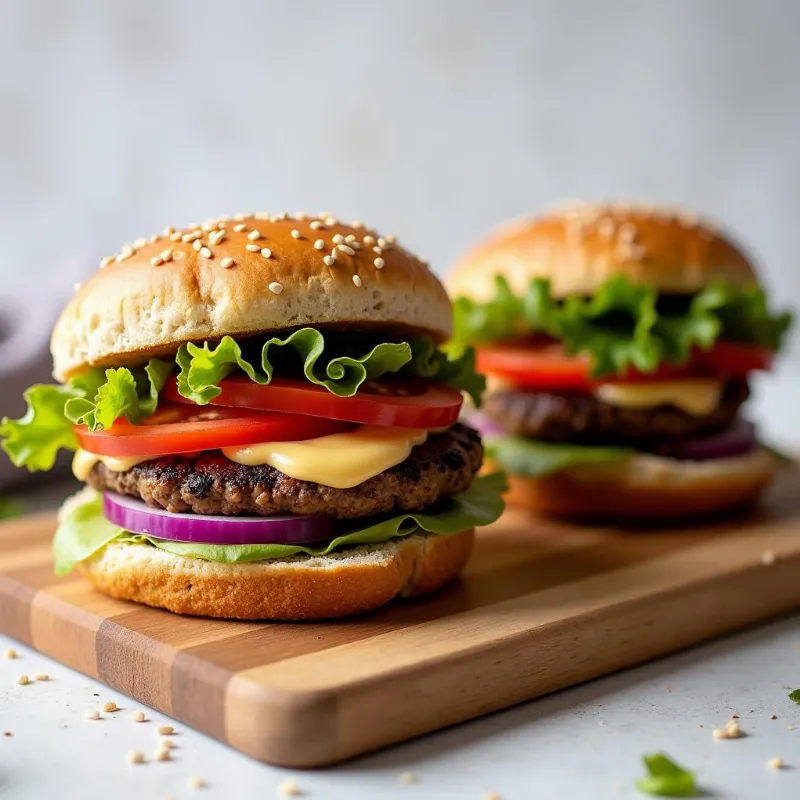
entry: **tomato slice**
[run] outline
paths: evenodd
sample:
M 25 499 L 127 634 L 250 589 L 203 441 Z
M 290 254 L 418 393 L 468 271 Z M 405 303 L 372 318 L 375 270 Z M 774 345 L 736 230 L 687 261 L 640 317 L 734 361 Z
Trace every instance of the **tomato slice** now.
M 413 380 L 370 382 L 363 384 L 356 395 L 347 398 L 336 396 L 323 387 L 301 380 L 273 379 L 269 385 L 260 385 L 243 376 L 231 376 L 220 382 L 221 394 L 210 402 L 218 406 L 288 412 L 342 421 L 371 425 L 436 429 L 450 426 L 457 421 L 463 400 L 460 392 L 449 386 Z M 170 380 L 163 393 L 169 400 L 184 403 L 192 403 L 178 394 L 176 383 Z
M 619 382 L 648 382 L 685 379 L 706 376 L 743 376 L 752 370 L 769 369 L 773 353 L 765 349 L 736 343 L 719 341 L 709 352 L 696 350 L 688 364 L 683 366 L 663 364 L 652 373 L 644 373 L 631 369 L 623 375 L 597 380 L 590 375 L 590 359 L 586 356 L 568 356 L 560 345 L 554 344 L 532 348 L 523 346 L 501 345 L 480 348 L 477 352 L 477 369 L 504 380 L 521 389 L 552 389 L 590 391 L 600 383 Z
M 222 408 L 211 408 L 162 403 L 155 414 L 148 418 L 140 425 L 133 425 L 124 420 L 118 421 L 107 430 L 91 432 L 84 426 L 75 426 L 75 433 L 81 447 L 93 454 L 116 457 L 156 457 L 274 441 L 303 440 L 346 431 L 350 426 L 338 421 L 285 413 L 261 413 Z

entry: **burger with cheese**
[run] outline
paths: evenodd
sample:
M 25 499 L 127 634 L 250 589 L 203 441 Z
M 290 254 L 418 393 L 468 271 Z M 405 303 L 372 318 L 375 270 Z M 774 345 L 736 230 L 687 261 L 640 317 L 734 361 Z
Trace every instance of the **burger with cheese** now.
M 487 374 L 489 386 L 477 424 L 485 432 L 491 461 L 510 472 L 509 502 L 556 516 L 614 518 L 674 518 L 719 511 L 754 499 L 774 475 L 777 459 L 757 441 L 753 425 L 741 416 L 752 372 L 769 369 L 790 324 L 790 314 L 771 311 L 750 260 L 727 236 L 692 215 L 649 206 L 574 205 L 503 228 L 467 255 L 450 274 L 449 287 L 455 299 L 454 351 L 476 344 L 478 369 Z
M 20 419 L 0 422 L 2 445 L 16 465 L 49 470 L 60 448 L 74 450 L 73 473 L 89 486 L 64 504 L 54 541 L 56 571 L 62 575 L 77 567 L 101 592 L 182 613 L 230 618 L 313 619 L 336 617 L 373 609 L 396 597 L 430 593 L 458 575 L 471 553 L 474 526 L 491 523 L 501 512 L 502 477 L 476 477 L 483 455 L 479 434 L 458 420 L 463 391 L 478 397 L 483 387 L 470 352 L 452 360 L 437 348 L 451 333 L 451 305 L 441 284 L 424 263 L 394 241 L 356 223 L 346 224 L 330 216 L 240 214 L 141 239 L 106 260 L 70 301 L 54 328 L 51 348 L 57 385 L 36 385 L 25 392 L 29 411 Z

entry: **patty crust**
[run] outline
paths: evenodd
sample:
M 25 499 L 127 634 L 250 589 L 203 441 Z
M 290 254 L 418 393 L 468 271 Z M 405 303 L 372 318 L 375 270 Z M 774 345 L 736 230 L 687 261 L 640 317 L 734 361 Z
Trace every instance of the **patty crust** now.
M 280 514 L 323 515 L 346 519 L 354 519 L 392 512 L 416 511 L 429 507 L 438 500 L 465 491 L 482 464 L 483 450 L 479 435 L 471 427 L 458 423 L 445 432 L 431 435 L 425 443 L 414 448 L 405 461 L 352 488 L 338 489 L 289 477 L 271 466 L 244 466 L 228 460 L 218 451 L 209 451 L 187 456 L 164 457 L 140 464 L 125 472 L 115 472 L 98 462 L 86 480 L 93 488 L 140 498 L 150 505 L 172 512 L 191 512 L 210 515 L 254 514 L 264 516 Z
M 707 415 L 695 416 L 669 404 L 647 409 L 625 408 L 609 404 L 588 393 L 562 391 L 538 392 L 515 390 L 497 391 L 486 397 L 482 411 L 508 433 L 547 441 L 591 445 L 626 445 L 643 446 L 667 439 L 686 439 L 716 434 L 730 427 L 736 419 L 740 406 L 748 399 L 749 391 L 746 380 L 737 379 L 726 381 L 719 405 Z

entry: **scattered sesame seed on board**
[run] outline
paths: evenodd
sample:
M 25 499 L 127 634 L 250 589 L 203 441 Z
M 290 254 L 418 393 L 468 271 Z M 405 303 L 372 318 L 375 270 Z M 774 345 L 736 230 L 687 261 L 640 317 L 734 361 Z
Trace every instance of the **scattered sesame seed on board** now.
M 381 269 L 384 267 L 385 263 L 384 259 L 381 257 L 376 257 L 373 262 L 376 269 Z
M 490 792 L 485 795 L 484 800 L 502 800 L 502 799 L 501 795 L 495 792 Z
M 410 784 L 418 782 L 418 777 L 414 773 L 408 772 L 404 772 L 398 775 L 398 781 L 405 784 Z
M 338 244 L 337 249 L 351 256 L 355 255 L 355 250 L 351 247 L 345 244 Z
M 101 719 L 101 715 L 99 711 L 95 710 L 90 710 L 86 712 L 85 717 L 89 720 L 97 720 Z
M 169 749 L 160 749 L 156 751 L 154 756 L 155 760 L 160 761 L 171 761 L 171 753 Z
M 299 230 L 297 229 L 292 229 L 291 232 L 291 236 L 295 239 L 299 239 L 301 238 L 301 234 Z
M 19 685 L 27 685 L 31 682 L 29 678 L 26 674 L 22 674 L 17 677 L 16 682 Z
M 739 725 L 736 721 L 731 720 L 721 729 L 713 729 L 713 737 L 718 740 L 736 739 L 741 738 L 743 734 Z
M 233 258 L 227 257 L 220 260 L 220 266 L 225 269 L 229 269 L 233 267 L 235 263 Z
M 362 280 L 360 276 L 356 274 L 352 277 L 353 284 L 357 287 L 361 287 L 362 285 Z
M 202 777 L 196 776 L 191 776 L 187 781 L 187 786 L 192 789 L 202 789 L 207 786 L 207 782 Z
M 767 766 L 771 769 L 778 770 L 785 768 L 785 763 L 782 758 L 778 757 L 773 757 L 767 762 Z
M 135 711 L 130 715 L 130 719 L 134 722 L 140 723 L 146 721 L 146 715 L 141 711 Z
M 283 285 L 278 282 L 271 282 L 268 287 L 270 291 L 274 294 L 279 295 L 283 290 Z
M 18 654 L 16 650 L 12 648 L 8 648 L 3 651 L 3 659 L 14 659 L 18 658 Z
M 170 739 L 164 739 L 159 742 L 159 747 L 162 749 L 166 749 L 170 750 L 176 748 L 176 744 Z
M 118 707 L 116 703 L 112 701 L 104 702 L 103 709 L 105 712 L 114 712 L 118 710 Z
M 266 259 L 267 259 L 271 258 L 272 254 L 272 253 L 271 249 L 267 248 L 262 248 L 260 251 L 261 255 Z
M 136 751 L 132 751 L 127 754 L 127 761 L 132 764 L 140 764 L 145 762 L 145 758 L 143 753 Z
M 335 263 L 335 258 L 334 258 L 330 255 L 326 255 L 323 259 L 324 264 L 329 267 L 333 266 Z
M 38 672 L 34 674 L 35 680 L 45 682 L 50 680 L 50 674 L 42 672 Z
M 13 733 L 11 731 L 7 730 L 6 729 L 3 733 L 3 734 L 5 737 L 9 737 L 13 736 Z
M 303 795 L 303 792 L 297 783 L 294 779 L 287 779 L 278 786 L 277 793 L 279 797 L 298 797 Z
M 250 252 L 259 252 L 261 248 L 257 244 L 250 242 L 245 245 L 245 249 Z
M 157 732 L 158 734 L 167 736 L 172 735 L 176 732 L 173 727 L 169 725 L 162 725 L 157 727 Z

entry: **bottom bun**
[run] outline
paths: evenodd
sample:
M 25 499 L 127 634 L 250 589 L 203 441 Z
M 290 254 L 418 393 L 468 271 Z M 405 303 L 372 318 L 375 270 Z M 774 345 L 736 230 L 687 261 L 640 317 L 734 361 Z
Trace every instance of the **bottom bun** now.
M 155 547 L 128 543 L 112 543 L 79 567 L 95 588 L 106 594 L 183 614 L 234 619 L 310 620 L 341 617 L 375 609 L 398 597 L 412 597 L 435 591 L 458 575 L 471 555 L 475 532 L 471 529 L 454 535 L 415 534 L 374 545 L 364 545 L 318 557 L 301 555 L 257 563 L 224 564 L 170 554 Z
M 619 461 L 575 466 L 540 478 L 509 475 L 508 505 L 528 508 L 549 516 L 572 518 L 590 518 L 610 520 L 668 520 L 709 514 L 733 508 L 754 501 L 771 480 L 777 468 L 776 459 L 767 451 L 761 448 L 741 456 L 705 461 L 683 461 L 645 454 Z

